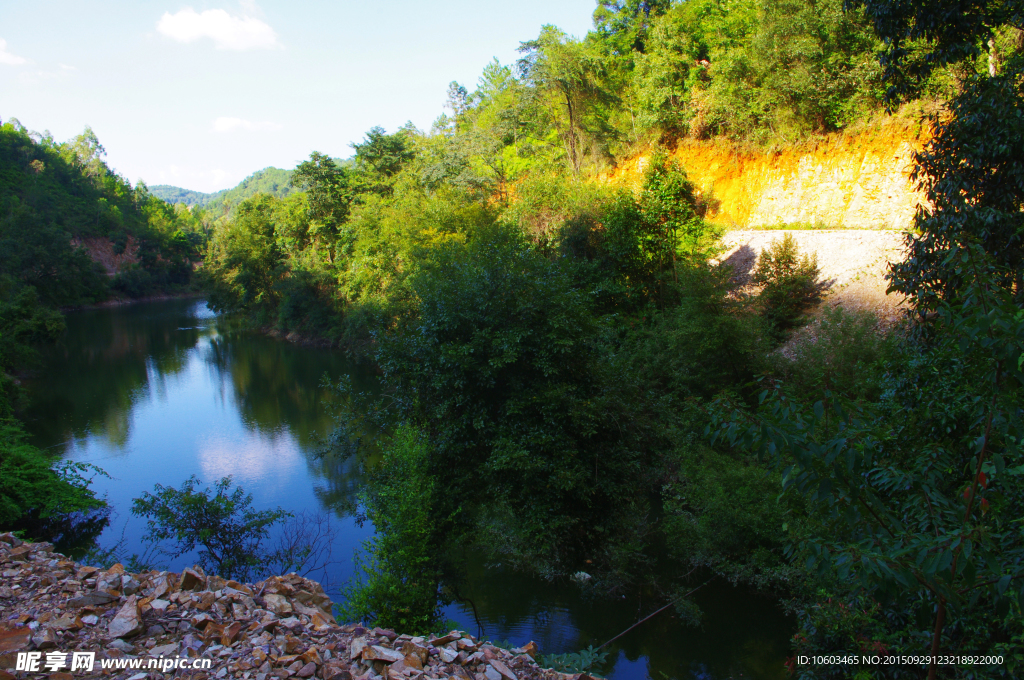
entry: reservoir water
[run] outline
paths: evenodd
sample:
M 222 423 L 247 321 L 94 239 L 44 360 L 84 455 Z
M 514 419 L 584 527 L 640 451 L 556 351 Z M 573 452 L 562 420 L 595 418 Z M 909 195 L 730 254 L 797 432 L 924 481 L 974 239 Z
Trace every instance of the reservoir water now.
M 321 437 L 333 430 L 332 393 L 321 382 L 349 375 L 356 389 L 374 389 L 373 369 L 348 361 L 340 352 L 298 346 L 234 326 L 210 312 L 202 300 L 172 300 L 68 313 L 68 332 L 58 345 L 45 351 L 44 363 L 28 382 L 30 402 L 23 416 L 34 443 L 71 460 L 96 464 L 110 476 L 96 476 L 93 486 L 113 506 L 112 520 L 99 538 L 104 549 L 118 546 L 122 556 L 142 552 L 145 522 L 130 513 L 131 501 L 157 484 L 178 487 L 193 474 L 208 486 L 227 474 L 250 494 L 257 509 L 276 508 L 329 516 L 336 535 L 328 568 L 308 575 L 323 582 L 334 600 L 353 573 L 353 556 L 373 528 L 356 522 L 354 511 L 362 473 L 359 462 L 317 456 Z M 597 671 L 614 680 L 669 679 L 782 678 L 794 624 L 773 601 L 715 579 L 694 596 L 705 613 L 699 626 L 684 626 L 670 610 L 658 614 L 609 645 L 608 662 Z M 481 557 L 468 553 L 466 559 L 467 582 L 459 587 L 463 601 L 450 605 L 444 613 L 471 634 L 520 645 L 534 639 L 544 653 L 563 653 L 603 644 L 661 606 L 659 602 L 636 593 L 615 601 L 587 595 L 571 582 L 550 583 L 484 563 Z M 180 570 L 196 561 L 187 555 L 177 559 L 154 558 L 159 567 Z

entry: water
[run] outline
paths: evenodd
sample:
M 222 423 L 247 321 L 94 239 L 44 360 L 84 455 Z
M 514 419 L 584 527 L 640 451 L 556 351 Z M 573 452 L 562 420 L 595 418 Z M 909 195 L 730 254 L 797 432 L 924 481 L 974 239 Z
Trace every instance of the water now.
M 332 393 L 321 385 L 324 375 L 333 380 L 348 374 L 357 389 L 374 389 L 373 369 L 351 363 L 338 352 L 297 346 L 235 327 L 215 317 L 200 300 L 172 300 L 68 314 L 68 334 L 46 356 L 44 365 L 29 382 L 30 405 L 23 415 L 34 444 L 57 451 L 68 459 L 96 464 L 111 476 L 95 478 L 94 488 L 112 504 L 114 517 L 99 539 L 104 548 L 121 543 L 127 553 L 140 551 L 145 521 L 130 514 L 131 501 L 158 484 L 176 487 L 193 475 L 208 484 L 228 474 L 253 497 L 253 507 L 326 514 L 337 532 L 329 567 L 310 576 L 324 582 L 332 595 L 353 573 L 353 553 L 373 529 L 356 523 L 353 512 L 362 472 L 355 460 L 342 464 L 317 456 L 320 438 L 332 429 Z M 772 601 L 714 580 L 695 595 L 705 614 L 699 627 L 683 626 L 670 611 L 662 612 L 608 646 L 609 662 L 599 670 L 614 680 L 694 678 L 781 678 L 793 625 Z M 461 600 L 444 611 L 465 630 L 519 645 L 534 639 L 545 653 L 563 653 L 606 642 L 661 605 L 637 594 L 615 601 L 588 598 L 573 584 L 552 584 L 485 565 L 480 555 L 466 555 L 467 582 L 460 587 Z M 161 566 L 178 570 L 196 560 L 191 555 L 174 560 L 159 558 Z

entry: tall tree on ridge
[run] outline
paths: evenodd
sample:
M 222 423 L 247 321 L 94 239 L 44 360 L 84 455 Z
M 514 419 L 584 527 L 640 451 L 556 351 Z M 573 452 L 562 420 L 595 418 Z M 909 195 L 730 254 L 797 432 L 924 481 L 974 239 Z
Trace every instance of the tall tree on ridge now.
M 521 77 L 535 88 L 546 106 L 564 144 L 573 176 L 578 176 L 582 165 L 584 122 L 587 105 L 605 96 L 598 83 L 601 66 L 600 60 L 590 53 L 585 44 L 568 36 L 554 25 L 544 25 L 538 39 L 522 43 L 518 50 L 525 55 L 517 62 Z

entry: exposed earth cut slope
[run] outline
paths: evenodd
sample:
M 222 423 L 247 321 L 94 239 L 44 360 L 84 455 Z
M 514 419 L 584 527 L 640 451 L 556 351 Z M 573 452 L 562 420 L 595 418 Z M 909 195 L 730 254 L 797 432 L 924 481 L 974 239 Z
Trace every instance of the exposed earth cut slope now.
M 700 187 L 709 202 L 711 221 L 731 228 L 800 223 L 816 223 L 841 228 L 872 229 L 908 229 L 921 198 L 910 178 L 914 155 L 929 138 L 929 128 L 920 117 L 886 118 L 861 130 L 842 132 L 771 150 L 752 149 L 719 141 L 684 140 L 670 155 L 684 167 L 690 179 Z M 639 154 L 600 178 L 611 183 L 640 184 L 651 154 Z

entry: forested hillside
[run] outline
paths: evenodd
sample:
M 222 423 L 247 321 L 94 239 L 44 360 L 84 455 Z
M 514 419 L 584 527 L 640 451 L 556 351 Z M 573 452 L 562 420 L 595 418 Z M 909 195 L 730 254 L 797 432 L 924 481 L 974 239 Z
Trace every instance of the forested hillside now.
M 283 198 L 265 193 L 235 207 L 234 218 L 217 230 L 207 260 L 213 302 L 222 309 L 244 310 L 262 325 L 340 340 L 365 340 L 372 327 L 403 314 L 411 295 L 407 284 L 436 246 L 465 241 L 486 225 L 501 224 L 551 248 L 564 241 L 563 229 L 605 231 L 603 214 L 626 199 L 615 188 L 596 186 L 591 178 L 641 149 L 646 153 L 693 138 L 766 147 L 840 129 L 882 113 L 883 80 L 875 54 L 882 44 L 861 9 L 844 12 L 841 0 L 782 2 L 771 0 L 666 2 L 600 2 L 594 16 L 595 30 L 577 39 L 547 25 L 536 38 L 523 41 L 517 63 L 487 65 L 474 89 L 452 82 L 446 110 L 427 132 L 408 126 L 391 133 L 379 128 L 369 131 L 348 168 L 317 152 L 290 179 L 305 192 Z M 949 94 L 953 76 L 947 67 L 922 80 L 910 97 Z M 687 238 L 677 225 L 671 233 L 679 256 L 710 234 L 695 217 Z M 696 195 L 694 208 L 701 216 L 715 197 Z
M 203 193 L 166 185 L 156 185 L 149 188 L 151 194 L 171 204 L 181 204 L 203 208 L 214 219 L 221 218 L 229 214 L 238 203 L 258 193 L 263 193 L 279 198 L 285 198 L 296 190 L 290 183 L 292 171 L 269 167 L 252 174 L 234 188 L 212 193 Z
M 172 204 L 183 204 L 187 206 L 196 206 L 201 207 L 205 205 L 214 197 L 219 195 L 224 192 L 208 193 L 198 192 L 170 185 L 155 185 L 148 188 L 151 194 L 160 199 Z

